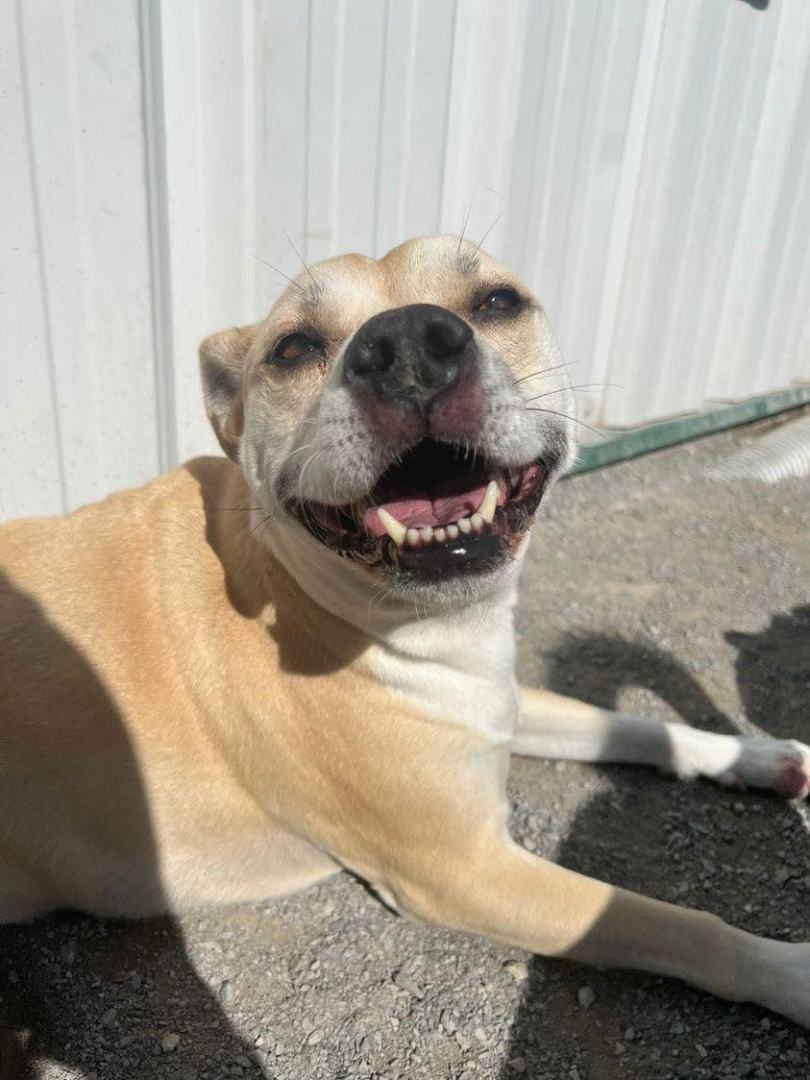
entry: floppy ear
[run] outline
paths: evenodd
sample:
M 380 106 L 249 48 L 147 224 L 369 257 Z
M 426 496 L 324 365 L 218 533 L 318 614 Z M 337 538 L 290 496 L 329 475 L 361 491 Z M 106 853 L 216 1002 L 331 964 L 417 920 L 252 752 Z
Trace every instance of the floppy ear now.
M 259 325 L 255 324 L 242 327 L 236 327 L 210 336 L 203 341 L 199 349 L 200 366 L 207 414 L 221 447 L 230 458 L 236 460 L 243 427 L 243 376 L 246 357 Z

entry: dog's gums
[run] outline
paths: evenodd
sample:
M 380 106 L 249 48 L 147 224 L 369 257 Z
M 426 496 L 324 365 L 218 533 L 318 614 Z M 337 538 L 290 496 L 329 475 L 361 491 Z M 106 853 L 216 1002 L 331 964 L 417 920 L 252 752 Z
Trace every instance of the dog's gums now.
M 496 558 L 506 556 L 514 543 L 525 531 L 542 498 L 548 469 L 540 460 L 512 469 L 484 461 L 466 448 L 425 438 L 388 469 L 365 498 L 352 504 L 335 506 L 309 501 L 289 503 L 289 508 L 318 540 L 344 555 L 372 566 L 381 563 L 431 575 L 487 569 Z

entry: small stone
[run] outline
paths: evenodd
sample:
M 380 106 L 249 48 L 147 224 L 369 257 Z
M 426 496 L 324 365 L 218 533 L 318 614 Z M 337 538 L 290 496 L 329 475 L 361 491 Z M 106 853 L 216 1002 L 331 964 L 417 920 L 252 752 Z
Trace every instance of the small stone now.
M 698 1042 L 694 1045 L 697 1052 L 701 1059 L 705 1059 L 709 1056 L 708 1051 L 705 1046 Z
M 628 1026 L 625 1030 L 623 1037 L 625 1042 L 632 1042 L 635 1037 L 635 1032 L 632 1026 Z
M 596 999 L 596 995 L 592 987 L 585 985 L 577 989 L 577 999 L 580 1007 L 585 1010 L 589 1009 L 592 1006 Z
M 163 1053 L 171 1053 L 175 1051 L 179 1045 L 181 1040 L 179 1034 L 170 1032 L 163 1035 L 160 1041 L 160 1047 Z
M 233 1002 L 235 995 L 231 982 L 229 980 L 225 980 L 220 984 L 219 992 L 220 1000 L 225 1004 L 229 1004 Z
M 393 976 L 394 983 L 400 988 L 410 993 L 418 999 L 424 998 L 424 991 L 407 972 L 400 969 Z
M 100 1020 L 100 1025 L 103 1027 L 110 1027 L 115 1023 L 117 1012 L 116 1008 L 112 1007 L 103 1014 Z
M 624 1044 L 620 1042 L 616 1042 L 614 1052 L 616 1056 L 622 1056 L 626 1052 L 626 1048 Z
M 503 970 L 509 974 L 518 984 L 524 982 L 529 976 L 529 972 L 528 965 L 523 961 L 511 959 L 504 962 L 502 966 Z
M 516 1057 L 509 1060 L 508 1065 L 513 1071 L 520 1074 L 525 1073 L 526 1069 L 526 1060 L 522 1057 Z
M 268 1060 L 268 1054 L 262 1050 L 257 1048 L 250 1051 L 246 1055 L 250 1062 L 261 1067 L 265 1066 Z

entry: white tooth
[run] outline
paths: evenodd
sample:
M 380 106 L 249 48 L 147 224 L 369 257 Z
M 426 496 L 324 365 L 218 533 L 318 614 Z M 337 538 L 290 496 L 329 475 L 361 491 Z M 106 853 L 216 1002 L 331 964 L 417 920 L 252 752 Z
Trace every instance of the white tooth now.
M 480 513 L 476 512 L 471 516 L 470 521 L 473 529 L 477 532 L 482 530 L 484 525 L 484 519 Z
M 420 531 L 420 538 L 423 543 L 427 543 L 432 542 L 434 534 L 433 528 L 429 526 L 424 526 Z
M 407 540 L 409 544 L 414 547 L 418 547 L 420 545 L 421 541 L 419 530 L 412 528 L 407 528 Z
M 440 543 L 445 541 L 446 537 L 446 532 L 444 528 L 439 527 L 439 528 L 434 529 L 434 539 Z
M 478 510 L 484 522 L 491 524 L 493 520 L 497 505 L 498 487 L 498 482 L 492 479 L 487 485 L 483 498 Z
M 458 537 L 459 533 L 459 527 L 455 524 L 451 524 L 446 527 L 446 532 L 449 539 L 454 540 Z
M 377 507 L 378 518 L 388 534 L 398 546 L 402 546 L 405 540 L 407 533 L 406 527 L 401 523 L 391 514 L 382 507 Z
M 468 535 L 471 531 L 471 523 L 469 517 L 465 517 L 457 520 L 457 525 L 461 532 Z

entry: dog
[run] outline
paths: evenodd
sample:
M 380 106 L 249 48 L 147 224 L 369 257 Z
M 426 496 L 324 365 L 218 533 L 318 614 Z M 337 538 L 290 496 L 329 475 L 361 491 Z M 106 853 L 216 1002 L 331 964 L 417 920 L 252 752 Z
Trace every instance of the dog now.
M 677 977 L 723 998 L 751 1001 L 810 1026 L 810 946 L 758 938 L 705 913 L 649 899 L 575 873 L 534 856 L 509 838 L 505 786 L 511 755 L 635 763 L 804 797 L 810 787 L 810 749 L 798 742 L 732 737 L 603 710 L 515 683 L 513 617 L 520 568 L 538 507 L 575 455 L 571 390 L 543 309 L 521 280 L 472 244 L 451 236 L 407 241 L 377 261 L 351 254 L 303 269 L 261 322 L 216 334 L 203 342 L 199 356 L 207 412 L 225 456 L 197 459 L 147 484 L 58 518 L 18 520 L 0 528 L 0 704 L 0 921 L 25 921 L 58 907 L 129 917 L 286 895 L 347 869 L 358 875 L 393 909 L 416 919 L 481 935 L 535 953 Z

